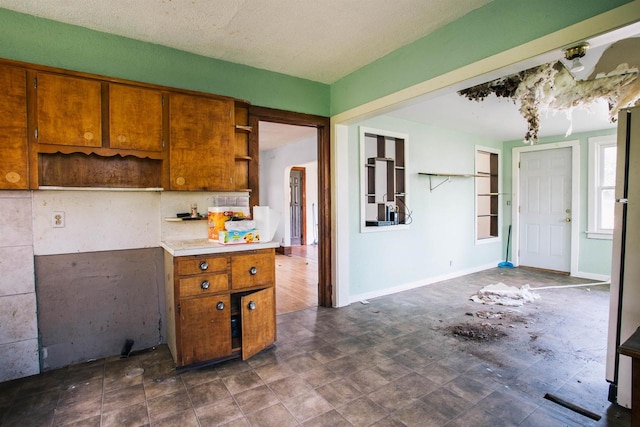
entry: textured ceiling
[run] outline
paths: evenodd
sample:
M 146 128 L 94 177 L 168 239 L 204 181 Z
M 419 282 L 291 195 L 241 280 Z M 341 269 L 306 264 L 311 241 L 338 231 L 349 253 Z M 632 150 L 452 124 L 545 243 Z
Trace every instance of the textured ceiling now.
M 501 98 L 491 95 L 481 102 L 469 100 L 457 94 L 457 90 L 463 89 L 520 71 L 532 67 L 561 60 L 568 68 L 572 64 L 564 59 L 562 50 L 558 50 L 546 54 L 495 72 L 488 76 L 480 76 L 473 80 L 412 101 L 403 106 L 398 106 L 387 115 L 397 118 L 449 129 L 454 129 L 491 140 L 506 141 L 523 139 L 527 130 L 527 123 L 519 111 L 520 104 L 510 99 Z M 574 75 L 577 80 L 594 79 L 598 73 L 608 73 L 614 70 L 621 64 L 626 64 L 631 68 L 640 69 L 640 22 L 588 40 L 590 47 L 585 57 L 581 59 L 586 69 Z M 540 117 L 540 137 L 545 137 L 616 128 L 617 123 L 610 120 L 607 100 L 601 100 L 591 104 L 577 107 L 570 111 L 544 111 Z
M 331 83 L 398 48 L 409 43 L 486 4 L 492 0 L 160 0 L 0 0 L 0 7 L 49 19 L 170 47 L 214 58 L 326 83 Z M 469 101 L 457 95 L 454 91 L 494 78 L 562 58 L 562 52 L 558 50 L 524 64 L 518 64 L 491 76 L 481 76 L 474 81 L 412 101 L 410 105 L 399 105 L 389 114 L 398 118 L 464 131 L 495 140 L 520 139 L 526 129 L 525 121 L 518 113 L 518 106 L 509 100 L 488 99 L 481 103 Z M 573 132 L 579 132 L 614 127 L 614 123 L 608 121 L 606 105 L 601 103 L 573 112 Z M 592 47 L 583 61 L 587 67 L 582 78 L 587 78 L 606 49 L 612 42 L 640 34 L 637 24 L 628 30 L 622 29 L 589 41 Z M 268 149 L 309 137 L 307 130 L 273 124 L 263 129 L 261 124 L 261 143 Z M 564 114 L 549 114 L 542 117 L 541 136 L 564 134 L 571 124 Z M 629 53 L 629 49 L 623 49 L 621 54 L 613 62 L 622 61 Z
M 170 47 L 202 55 L 329 84 L 373 61 L 457 19 L 492 0 L 210 0 L 0 0 L 0 7 L 49 19 Z

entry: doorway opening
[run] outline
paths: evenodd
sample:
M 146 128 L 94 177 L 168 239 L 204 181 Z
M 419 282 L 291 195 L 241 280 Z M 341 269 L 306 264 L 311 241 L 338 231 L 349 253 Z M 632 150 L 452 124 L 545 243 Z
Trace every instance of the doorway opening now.
M 310 307 L 332 305 L 330 238 L 329 156 L 328 119 L 253 106 L 250 111 L 250 117 L 258 131 L 253 134 L 260 151 L 259 180 L 260 195 L 256 198 L 261 206 L 268 206 L 279 214 L 280 221 L 272 240 L 280 242 L 276 257 L 276 313 L 280 314 Z

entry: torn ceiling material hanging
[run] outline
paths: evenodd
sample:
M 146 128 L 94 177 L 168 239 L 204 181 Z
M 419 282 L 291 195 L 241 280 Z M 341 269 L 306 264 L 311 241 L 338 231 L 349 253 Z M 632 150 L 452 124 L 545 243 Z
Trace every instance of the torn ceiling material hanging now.
M 586 108 L 595 101 L 606 100 L 609 106 L 609 119 L 615 122 L 619 110 L 636 105 L 640 99 L 640 75 L 636 64 L 621 63 L 607 73 L 600 73 L 585 80 L 577 80 L 561 61 L 557 61 L 532 68 L 457 92 L 471 100 L 482 101 L 492 93 L 499 97 L 508 98 L 519 104 L 519 111 L 527 123 L 528 128 L 524 138 L 525 143 L 533 144 L 537 143 L 540 126 L 540 117 L 542 113 L 564 112 L 570 118 L 573 108 Z M 566 134 L 571 134 L 571 126 Z M 640 39 L 635 39 L 636 44 Z

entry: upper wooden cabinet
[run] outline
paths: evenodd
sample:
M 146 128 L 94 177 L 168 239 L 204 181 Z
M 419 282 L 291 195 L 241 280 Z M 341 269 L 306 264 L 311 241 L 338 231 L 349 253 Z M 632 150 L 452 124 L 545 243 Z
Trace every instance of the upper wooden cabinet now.
M 121 149 L 162 152 L 163 148 L 163 137 L 162 133 L 163 117 L 163 95 L 161 91 L 119 84 L 109 84 L 109 147 L 113 149 Z
M 28 153 L 27 134 L 26 71 L 22 69 L 0 65 L 0 159 L 0 189 L 28 189 Z
M 36 76 L 34 83 L 36 94 L 35 118 L 36 130 L 36 139 L 38 143 L 87 147 L 102 147 L 101 85 L 99 81 L 39 72 Z
M 232 100 L 171 93 L 169 102 L 170 152 L 170 190 L 179 190 L 231 191 L 235 189 L 233 180 L 234 160 L 234 150 L 232 139 L 234 130 L 233 113 L 234 104 Z
M 257 199 L 258 160 L 257 141 L 251 141 L 251 120 L 248 113 L 249 103 L 232 98 L 119 79 L 0 59 L 0 189 L 36 189 L 46 187 L 84 187 L 141 188 L 186 191 L 249 191 Z

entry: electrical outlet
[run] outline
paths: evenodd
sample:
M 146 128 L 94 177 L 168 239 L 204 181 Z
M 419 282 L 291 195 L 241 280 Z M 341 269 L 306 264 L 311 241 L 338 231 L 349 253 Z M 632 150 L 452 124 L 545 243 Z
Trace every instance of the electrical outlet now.
M 64 228 L 65 226 L 65 213 L 62 211 L 56 211 L 52 213 L 52 227 L 55 228 Z

